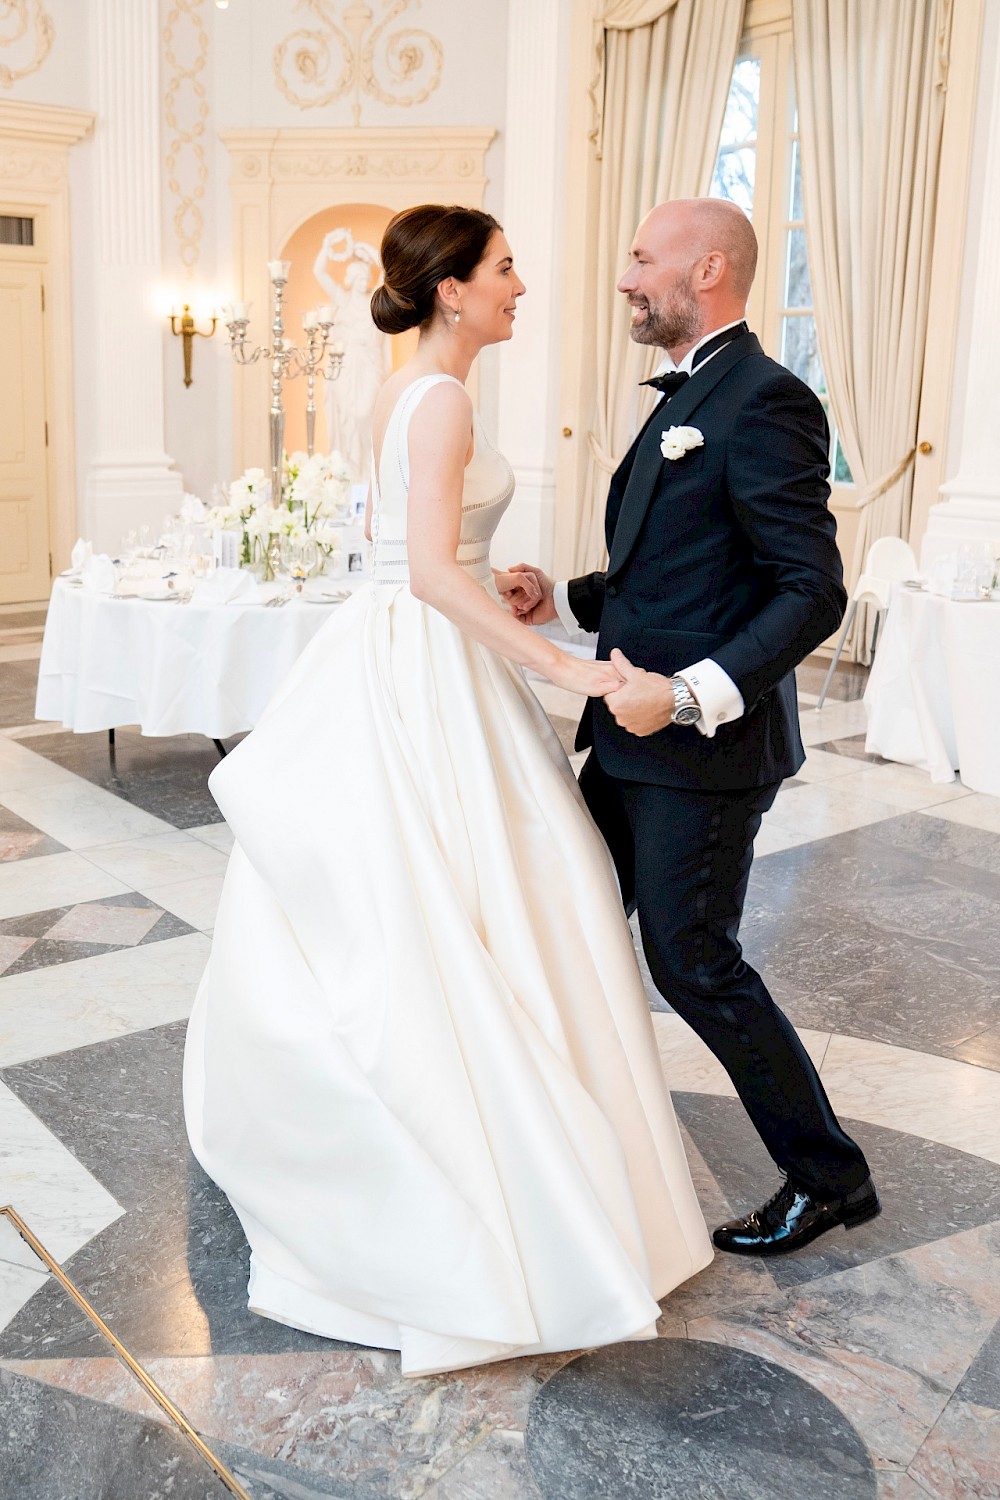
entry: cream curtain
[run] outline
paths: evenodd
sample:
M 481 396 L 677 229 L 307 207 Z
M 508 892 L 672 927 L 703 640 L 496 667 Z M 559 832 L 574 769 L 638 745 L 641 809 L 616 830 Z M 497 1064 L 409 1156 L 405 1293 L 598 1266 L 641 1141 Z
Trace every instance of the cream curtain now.
M 631 343 L 621 297 L 614 288 L 628 261 L 629 246 L 638 221 L 659 201 L 704 194 L 710 186 L 729 86 L 742 28 L 744 0 L 612 0 L 599 19 L 598 53 L 602 66 L 595 88 L 600 177 L 596 267 L 597 299 L 594 314 L 597 393 L 588 435 L 589 455 L 576 533 L 575 572 L 599 567 L 604 555 L 603 517 L 610 475 L 632 440 L 640 415 L 638 383 L 650 374 L 658 358 L 656 352 Z
M 792 0 L 793 38 L 806 227 L 818 339 L 833 414 L 857 487 L 862 514 L 847 583 L 856 583 L 869 547 L 880 536 L 908 537 L 921 374 L 927 325 L 932 246 L 952 0 Z M 852 646 L 855 657 L 868 660 L 869 625 L 860 609 Z

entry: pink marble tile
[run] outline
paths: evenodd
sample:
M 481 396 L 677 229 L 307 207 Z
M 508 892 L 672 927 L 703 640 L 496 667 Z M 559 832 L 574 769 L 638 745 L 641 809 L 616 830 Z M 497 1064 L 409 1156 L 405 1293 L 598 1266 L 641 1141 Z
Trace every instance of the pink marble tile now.
M 15 861 L 30 853 L 46 837 L 43 833 L 31 830 L 0 831 L 0 862 Z
M 933 1500 L 1000 1500 L 1000 1412 L 959 1401 L 952 1401 L 911 1465 L 909 1472 Z
M 882 1470 L 877 1474 L 877 1500 L 929 1500 L 928 1492 L 906 1472 Z
M 398 1356 L 367 1349 L 308 1355 L 234 1356 L 153 1360 L 145 1367 L 208 1442 L 219 1437 L 313 1473 L 337 1473 L 347 1488 L 360 1481 L 405 1500 L 416 1500 L 499 1428 L 509 1424 L 515 1411 L 523 1421 L 530 1395 L 538 1386 L 530 1371 L 516 1373 L 513 1360 L 488 1380 L 482 1371 L 416 1381 L 400 1377 Z M 12 1370 L 108 1403 L 155 1416 L 146 1396 L 115 1360 L 5 1361 Z
M 25 937 L 14 935 L 0 935 L 0 975 L 4 972 L 25 952 L 37 941 L 34 937 Z
M 140 942 L 163 914 L 159 907 L 121 907 L 91 903 L 78 905 L 64 915 L 46 934 L 47 940 L 132 946 Z

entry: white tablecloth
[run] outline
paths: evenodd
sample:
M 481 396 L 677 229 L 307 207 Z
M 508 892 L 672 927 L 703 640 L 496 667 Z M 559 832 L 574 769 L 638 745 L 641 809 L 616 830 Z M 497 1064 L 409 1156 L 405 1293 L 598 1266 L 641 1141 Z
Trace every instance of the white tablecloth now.
M 194 733 L 220 739 L 251 729 L 300 652 L 340 606 L 297 599 L 280 608 L 266 608 L 263 603 L 203 606 L 100 595 L 57 579 L 52 592 L 41 653 L 36 709 L 38 719 L 58 721 L 78 733 L 137 723 L 145 735 L 160 736 Z M 330 589 L 356 589 L 367 585 L 364 579 L 351 577 L 329 583 Z
M 864 700 L 869 722 L 866 749 L 889 760 L 915 765 L 928 771 L 933 782 L 950 782 L 958 769 L 964 786 L 1000 796 L 1000 601 L 959 602 L 895 585 Z

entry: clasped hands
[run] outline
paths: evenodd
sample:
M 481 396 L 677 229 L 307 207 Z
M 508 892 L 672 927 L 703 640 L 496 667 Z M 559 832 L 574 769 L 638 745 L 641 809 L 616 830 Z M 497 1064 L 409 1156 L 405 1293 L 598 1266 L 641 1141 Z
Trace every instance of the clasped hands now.
M 638 737 L 646 737 L 657 732 L 670 723 L 674 708 L 674 694 L 669 678 L 634 665 L 617 647 L 611 650 L 610 662 L 582 663 L 598 681 L 582 686 L 581 690 L 593 696 L 602 696 L 617 724 Z M 538 567 L 518 563 L 507 572 L 495 572 L 496 585 L 499 593 L 515 616 L 531 626 L 548 623 L 558 618 L 554 602 L 554 583 Z

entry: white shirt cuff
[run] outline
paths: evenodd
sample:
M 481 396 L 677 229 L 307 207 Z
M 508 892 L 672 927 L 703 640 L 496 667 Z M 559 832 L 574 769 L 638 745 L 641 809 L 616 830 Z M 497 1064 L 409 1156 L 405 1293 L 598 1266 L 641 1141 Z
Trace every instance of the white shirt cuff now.
M 675 673 L 687 684 L 702 710 L 702 716 L 697 722 L 697 727 L 703 735 L 713 738 L 719 725 L 737 719 L 743 715 L 745 706 L 741 693 L 727 673 L 712 659 L 706 658 L 687 668 Z
M 569 604 L 568 593 L 568 581 L 561 581 L 554 584 L 553 597 L 553 603 L 560 622 L 571 639 L 581 643 L 592 640 L 596 632 L 585 631 L 574 614 Z

